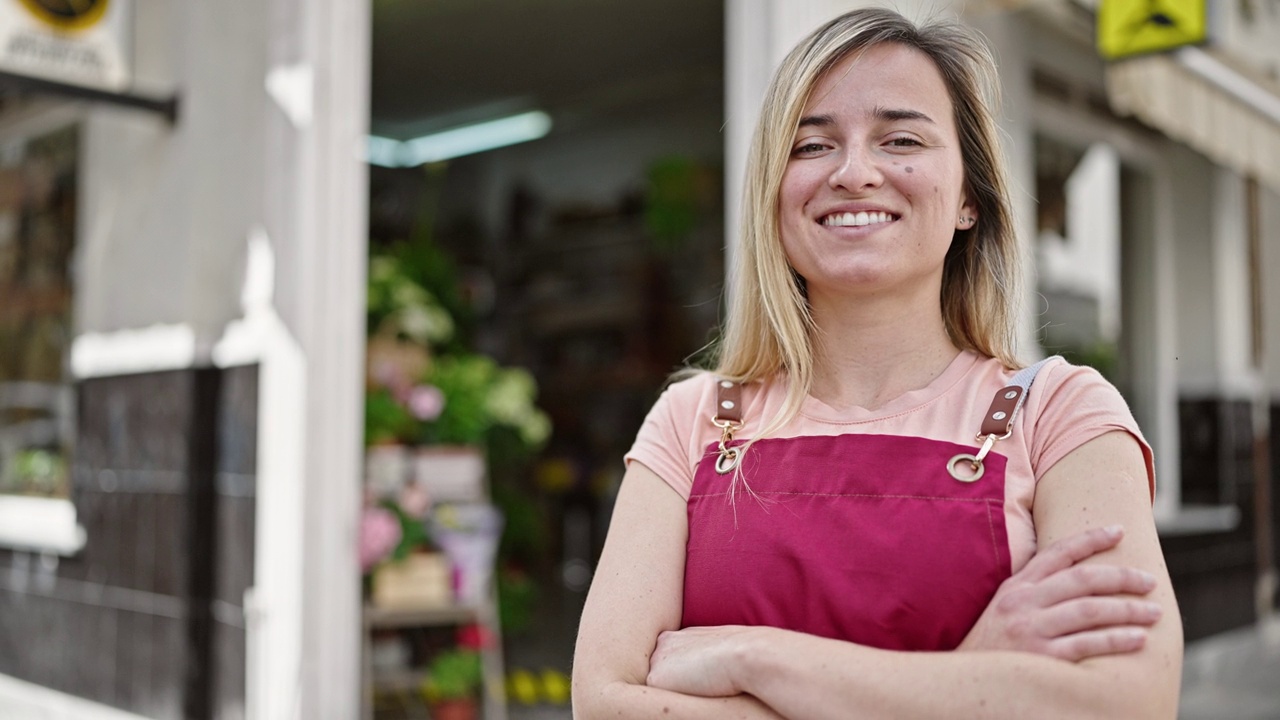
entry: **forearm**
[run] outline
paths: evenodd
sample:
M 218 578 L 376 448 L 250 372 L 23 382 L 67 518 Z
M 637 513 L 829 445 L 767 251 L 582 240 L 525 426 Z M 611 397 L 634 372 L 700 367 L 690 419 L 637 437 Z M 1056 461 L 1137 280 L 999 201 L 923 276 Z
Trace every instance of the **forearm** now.
M 715 698 L 698 697 L 646 686 L 617 681 L 582 687 L 576 681 L 573 696 L 573 716 L 578 720 L 592 720 L 596 718 L 608 718 L 612 720 L 649 720 L 660 717 L 666 720 L 716 720 L 720 719 L 745 720 L 783 720 L 781 716 L 760 701 L 747 695 Z
M 985 718 L 1069 717 L 1076 718 L 1173 718 L 1176 706 L 1176 679 L 1172 692 L 1161 692 L 1162 678 L 1155 678 L 1156 691 L 1130 684 L 1114 665 L 1069 662 L 1027 653 L 1005 652 L 905 652 L 885 651 L 793 632 L 766 628 L 744 644 L 735 664 L 738 688 L 762 701 L 784 717 L 796 720 L 857 717 L 861 720 L 952 717 Z

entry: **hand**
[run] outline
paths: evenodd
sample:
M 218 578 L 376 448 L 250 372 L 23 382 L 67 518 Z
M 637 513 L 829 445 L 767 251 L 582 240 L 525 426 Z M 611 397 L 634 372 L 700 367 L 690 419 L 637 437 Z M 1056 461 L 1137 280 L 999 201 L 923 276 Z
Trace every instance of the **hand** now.
M 1124 535 L 1120 525 L 1107 528 L 1091 529 L 1062 539 L 1034 557 L 1025 567 L 1002 584 L 958 650 L 1014 650 L 1046 655 L 1073 662 L 1096 656 L 1139 651 L 1145 644 L 1148 628 L 1160 618 L 1161 606 L 1135 596 L 1147 595 L 1155 586 L 1155 577 L 1136 569 L 1105 565 L 1077 565 L 1083 560 L 1116 546 Z
M 724 697 L 742 694 L 732 677 L 737 660 L 745 650 L 745 640 L 749 634 L 760 629 L 744 626 L 716 626 L 712 627 L 694 627 L 660 633 L 650 661 L 650 670 L 646 681 L 647 685 L 688 695 L 707 697 Z

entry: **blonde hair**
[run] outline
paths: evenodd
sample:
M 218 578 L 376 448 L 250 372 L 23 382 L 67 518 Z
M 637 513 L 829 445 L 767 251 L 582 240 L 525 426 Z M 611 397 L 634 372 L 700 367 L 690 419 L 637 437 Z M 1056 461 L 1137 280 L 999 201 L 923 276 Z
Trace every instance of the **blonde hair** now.
M 741 240 L 732 274 L 728 317 L 716 353 L 715 374 L 743 384 L 785 373 L 790 381 L 786 400 L 778 415 L 757 438 L 780 428 L 794 417 L 811 388 L 814 374 L 815 326 L 801 282 L 784 254 L 779 231 L 779 191 L 798 123 L 812 91 L 823 74 L 851 54 L 884 43 L 897 43 L 920 51 L 933 60 L 948 87 L 955 116 L 968 195 L 977 208 L 978 224 L 969 230 L 956 231 L 944 262 L 940 301 L 945 327 L 954 344 L 1014 367 L 1017 306 L 1020 262 L 993 108 L 999 106 L 996 67 L 991 51 L 978 33 L 953 21 L 933 21 L 917 26 L 891 10 L 864 8 L 842 15 L 813 32 L 787 55 L 769 86 L 749 151 L 744 192 Z

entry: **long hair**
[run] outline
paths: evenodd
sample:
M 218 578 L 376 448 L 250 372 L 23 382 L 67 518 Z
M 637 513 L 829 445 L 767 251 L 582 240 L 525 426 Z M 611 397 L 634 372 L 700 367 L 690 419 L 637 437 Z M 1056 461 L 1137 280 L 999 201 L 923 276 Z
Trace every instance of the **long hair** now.
M 999 135 L 992 108 L 999 107 L 995 61 L 988 46 L 978 33 L 953 21 L 933 21 L 917 26 L 891 10 L 864 8 L 839 16 L 813 32 L 786 56 L 768 88 L 748 155 L 740 242 L 732 275 L 727 321 L 716 353 L 715 374 L 744 384 L 785 372 L 789 381 L 787 398 L 779 413 L 760 435 L 775 431 L 795 416 L 813 384 L 816 329 L 800 278 L 790 266 L 782 246 L 779 227 L 779 192 L 800 118 L 813 89 L 823 74 L 850 55 L 883 43 L 896 43 L 918 50 L 933 60 L 949 90 L 959 137 L 966 189 L 978 209 L 976 226 L 956 231 L 944 262 L 940 304 L 946 330 L 954 344 L 1017 368 L 1015 346 L 1020 266 Z

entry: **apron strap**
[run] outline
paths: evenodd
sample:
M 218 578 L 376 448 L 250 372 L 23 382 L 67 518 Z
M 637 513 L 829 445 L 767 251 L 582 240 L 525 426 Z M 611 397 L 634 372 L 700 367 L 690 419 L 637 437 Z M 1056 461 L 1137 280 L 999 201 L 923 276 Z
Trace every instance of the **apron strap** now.
M 743 385 L 720 377 L 716 382 L 717 389 L 716 410 L 712 417 L 712 423 L 722 431 L 719 447 L 719 453 L 715 466 L 716 471 L 721 474 L 726 474 L 736 468 L 742 455 L 741 448 L 728 446 L 735 432 L 743 427 L 742 416 L 742 403 Z
M 741 424 L 742 414 L 742 395 L 743 389 L 742 384 L 723 379 L 717 379 L 716 413 L 713 417 L 713 421 L 718 427 L 726 423 Z
M 1001 439 L 1008 437 L 1017 414 L 1025 402 L 1027 393 L 1041 369 L 1052 360 L 1061 359 L 1060 356 L 1052 356 L 1019 371 L 1012 379 L 1009 385 L 997 392 L 983 420 L 978 436 L 979 441 L 991 436 Z
M 947 464 L 947 471 L 958 481 L 969 483 L 978 481 L 984 473 L 983 461 L 997 440 L 1006 439 L 1011 433 L 1014 422 L 1038 373 L 1046 364 L 1061 356 L 1052 356 L 1017 372 L 1009 384 L 997 392 L 983 420 L 976 438 L 982 445 L 976 454 L 963 453 L 955 455 Z

